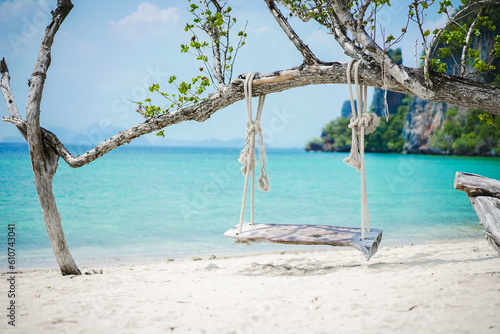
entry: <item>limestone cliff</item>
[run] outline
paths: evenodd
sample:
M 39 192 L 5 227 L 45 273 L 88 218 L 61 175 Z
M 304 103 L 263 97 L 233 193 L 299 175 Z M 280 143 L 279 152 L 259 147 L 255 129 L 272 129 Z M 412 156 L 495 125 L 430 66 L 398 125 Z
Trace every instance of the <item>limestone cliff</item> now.
M 371 111 L 372 111 L 380 117 L 384 117 L 384 97 L 385 91 L 379 88 L 375 88 L 373 98 Z M 405 96 L 404 94 L 390 91 L 387 91 L 387 101 L 389 114 L 393 114 L 397 113 L 398 108 L 402 103 L 403 99 Z
M 343 117 L 350 118 L 352 115 L 351 105 L 350 100 L 345 100 L 347 101 L 344 101 L 341 111 L 341 117 Z M 356 113 L 357 111 L 357 102 L 358 101 L 354 100 L 355 108 Z
M 410 105 L 403 131 L 403 138 L 405 142 L 404 151 L 408 153 L 423 153 L 444 154 L 438 149 L 432 148 L 429 139 L 431 137 L 435 130 L 441 128 L 448 107 L 446 103 L 436 102 L 428 102 L 417 97 L 415 97 Z

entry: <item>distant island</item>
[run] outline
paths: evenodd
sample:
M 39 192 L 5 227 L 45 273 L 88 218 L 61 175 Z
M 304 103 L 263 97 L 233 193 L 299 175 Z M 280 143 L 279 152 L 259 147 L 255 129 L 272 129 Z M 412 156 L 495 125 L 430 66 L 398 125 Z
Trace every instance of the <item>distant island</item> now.
M 78 131 L 64 127 L 49 128 L 50 131 L 54 132 L 65 145 L 76 145 L 84 147 L 92 147 L 102 141 L 107 139 L 125 129 L 112 126 L 100 126 L 96 123 L 83 130 Z M 229 140 L 223 140 L 214 138 L 205 140 L 188 140 L 164 139 L 160 141 L 152 142 L 146 135 L 133 141 L 128 145 L 141 146 L 160 146 L 183 147 L 233 147 L 240 148 L 244 146 L 245 142 L 245 138 L 237 138 Z M 26 140 L 19 134 L 19 135 L 4 137 L 0 142 L 11 143 L 26 143 Z

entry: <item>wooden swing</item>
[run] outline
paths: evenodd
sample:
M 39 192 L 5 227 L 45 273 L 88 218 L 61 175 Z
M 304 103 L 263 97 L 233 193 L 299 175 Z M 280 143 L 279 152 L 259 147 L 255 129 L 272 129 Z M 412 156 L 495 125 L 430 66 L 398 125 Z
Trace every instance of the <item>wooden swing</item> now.
M 364 160 L 364 135 L 374 132 L 380 121 L 375 114 L 366 112 L 367 86 L 360 87 L 358 80 L 358 73 L 359 61 L 355 65 L 355 83 L 358 107 L 358 114 L 355 108 L 351 85 L 350 73 L 354 60 L 350 60 L 347 69 L 347 80 L 351 102 L 352 116 L 349 126 L 352 130 L 352 140 L 350 156 L 344 160 L 348 165 L 357 169 L 361 174 L 361 228 L 354 228 L 323 225 L 264 224 L 255 224 L 254 218 L 255 166 L 257 161 L 255 151 L 256 141 L 255 136 L 259 136 L 258 148 L 261 167 L 258 183 L 259 189 L 266 192 L 270 190 L 269 182 L 265 168 L 266 155 L 260 123 L 265 98 L 265 94 L 260 96 L 255 121 L 252 115 L 252 82 L 256 74 L 254 71 L 245 78 L 244 87 L 247 109 L 249 120 L 247 124 L 245 147 L 242 151 L 239 160 L 243 164 L 242 169 L 245 180 L 239 224 L 227 231 L 223 236 L 235 238 L 237 243 L 274 243 L 308 245 L 322 245 L 354 247 L 362 252 L 368 261 L 376 253 L 382 238 L 382 229 L 370 229 L 369 215 L 367 199 Z M 251 188 L 251 222 L 243 222 L 246 199 L 250 176 L 252 177 Z

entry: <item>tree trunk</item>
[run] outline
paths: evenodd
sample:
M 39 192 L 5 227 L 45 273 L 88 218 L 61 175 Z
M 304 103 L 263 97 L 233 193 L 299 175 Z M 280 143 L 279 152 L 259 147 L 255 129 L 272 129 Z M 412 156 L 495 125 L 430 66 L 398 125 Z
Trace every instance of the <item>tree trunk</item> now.
M 58 211 L 54 194 L 53 195 L 52 183 L 53 177 L 57 169 L 59 156 L 49 148 L 45 147 L 42 157 L 34 154 L 30 145 L 30 153 L 35 183 L 47 232 L 56 261 L 60 268 L 62 275 L 82 275 L 72 256 L 67 245 L 61 223 L 61 217 Z
M 35 64 L 32 76 L 29 82 L 30 87 L 28 96 L 26 113 L 27 137 L 35 184 L 39 199 L 46 228 L 55 257 L 63 275 L 80 275 L 81 273 L 71 255 L 67 246 L 62 228 L 60 216 L 52 189 L 52 183 L 53 177 L 57 170 L 59 155 L 46 144 L 42 138 L 42 131 L 40 125 L 40 109 L 46 74 L 51 62 L 51 48 L 55 34 L 73 6 L 70 0 L 58 0 L 58 7 L 53 13 L 52 21 L 48 26 L 43 37 L 38 58 Z

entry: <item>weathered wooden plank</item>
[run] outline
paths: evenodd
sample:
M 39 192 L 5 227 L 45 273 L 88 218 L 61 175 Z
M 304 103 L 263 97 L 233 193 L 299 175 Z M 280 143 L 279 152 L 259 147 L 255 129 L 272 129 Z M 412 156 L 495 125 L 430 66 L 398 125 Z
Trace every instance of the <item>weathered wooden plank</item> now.
M 485 236 L 488 241 L 493 247 L 496 251 L 500 253 L 500 199 L 492 197 L 482 196 L 475 197 L 471 196 L 468 196 L 471 203 L 477 215 L 480 220 L 480 225 L 482 225 L 484 229 Z
M 480 225 L 483 227 L 486 238 L 496 251 L 500 253 L 500 181 L 469 173 L 457 172 L 455 176 L 454 187 L 458 190 L 465 191 L 480 221 Z
M 482 176 L 474 174 L 460 172 L 456 172 L 454 183 L 454 189 L 464 191 L 470 196 L 486 196 L 500 198 L 500 181 L 492 179 Z
M 365 240 L 361 240 L 361 228 L 355 228 L 342 227 L 319 225 L 302 225 L 280 224 L 257 224 L 243 223 L 242 233 L 238 235 L 238 225 L 227 231 L 224 236 L 237 239 L 236 242 L 251 244 L 264 242 L 269 243 L 295 244 L 306 245 L 319 245 L 342 246 L 354 247 L 362 252 L 368 260 L 376 253 L 382 238 L 382 230 L 378 229 L 371 229 L 371 232 L 367 232 Z

